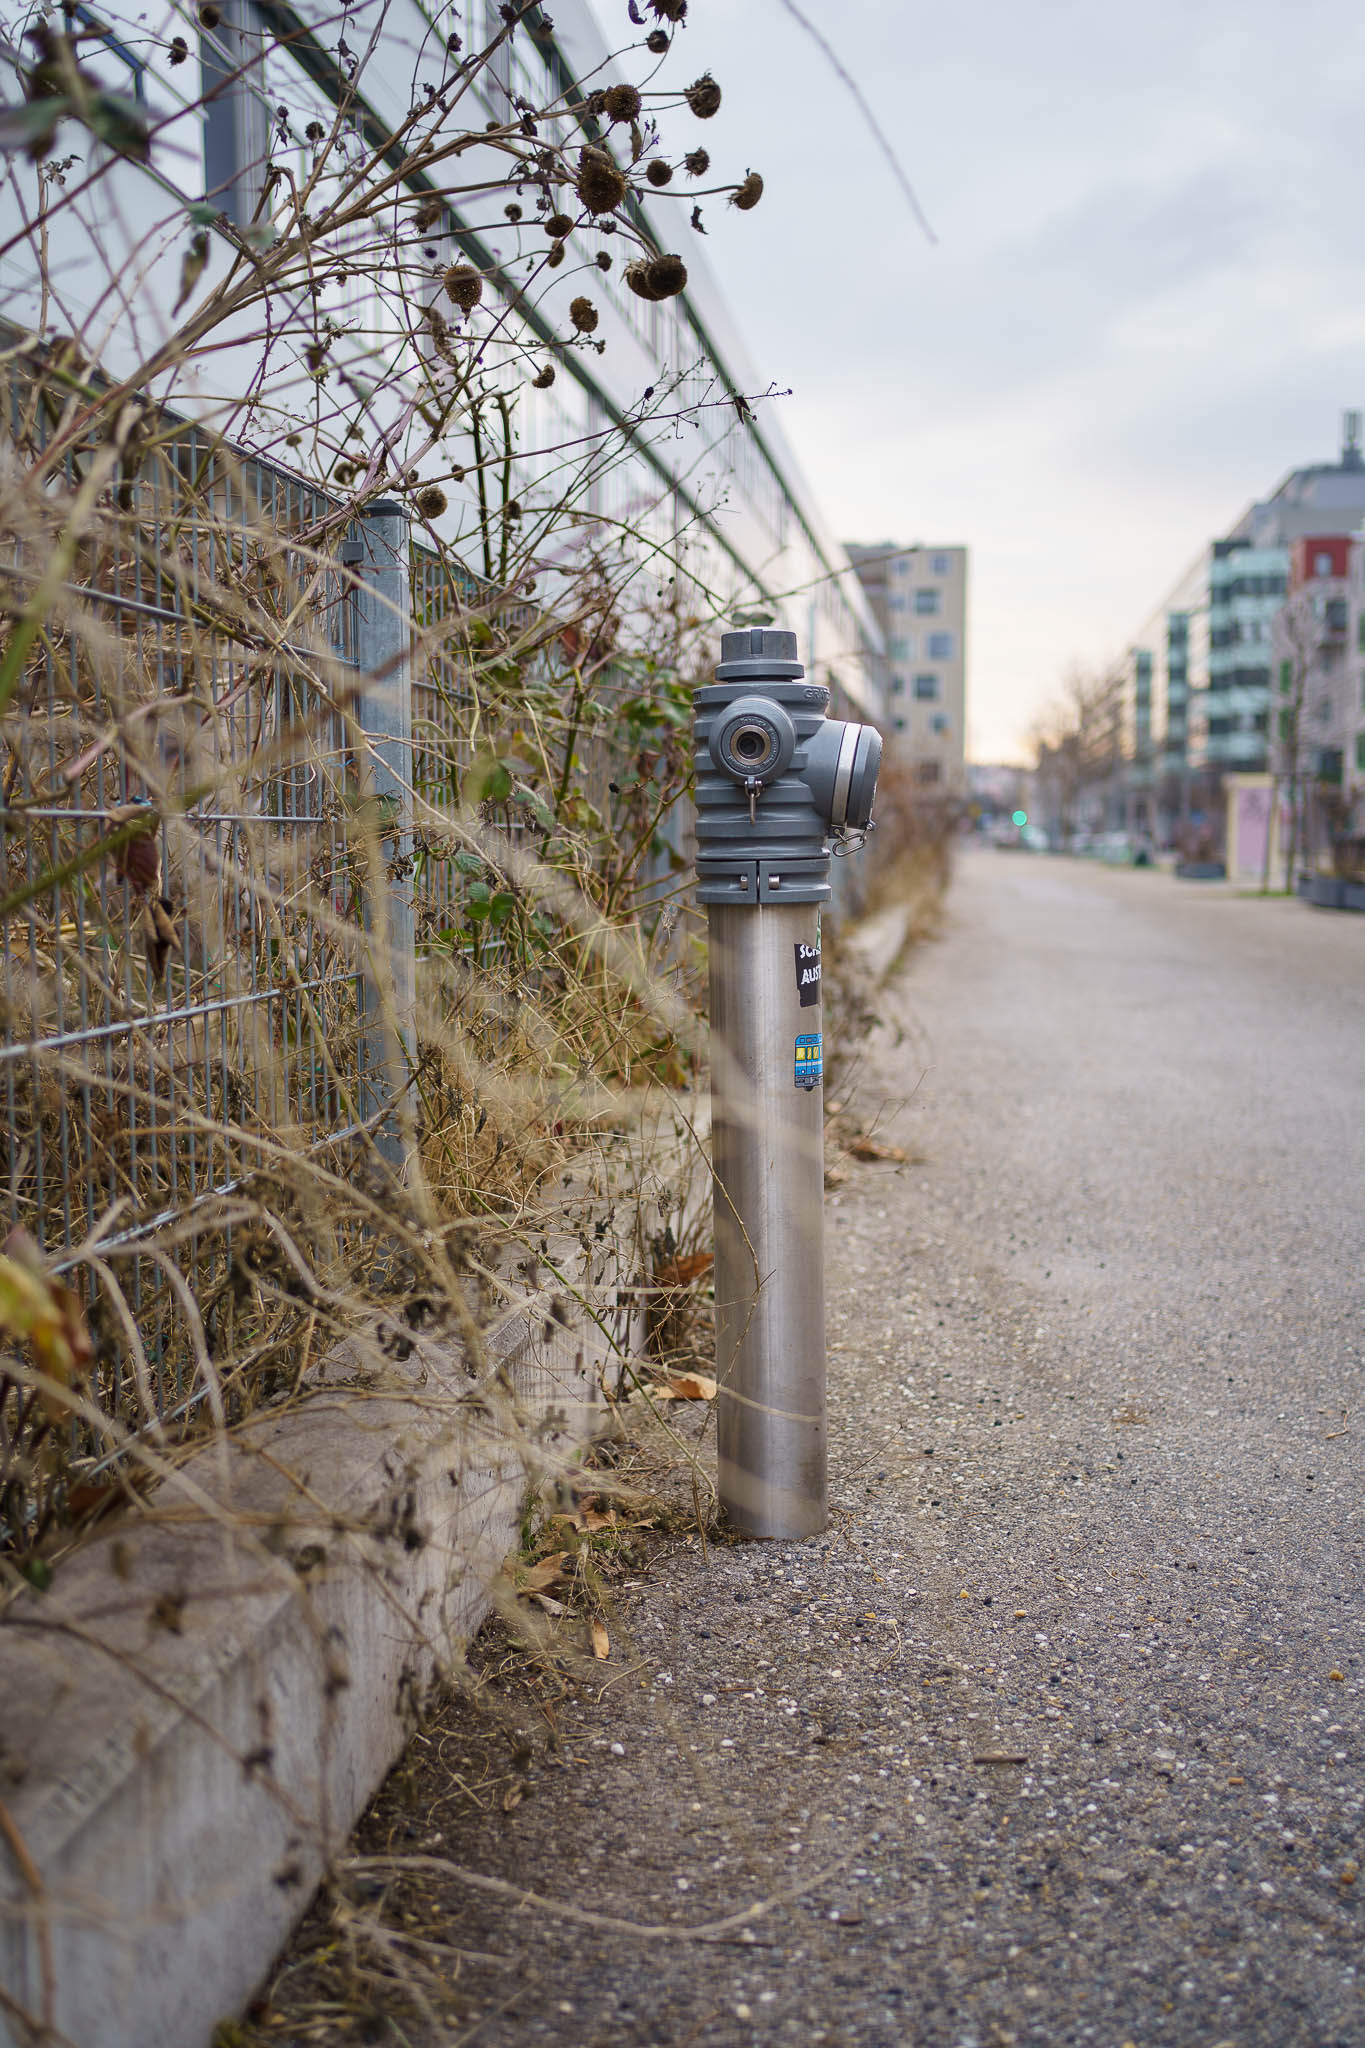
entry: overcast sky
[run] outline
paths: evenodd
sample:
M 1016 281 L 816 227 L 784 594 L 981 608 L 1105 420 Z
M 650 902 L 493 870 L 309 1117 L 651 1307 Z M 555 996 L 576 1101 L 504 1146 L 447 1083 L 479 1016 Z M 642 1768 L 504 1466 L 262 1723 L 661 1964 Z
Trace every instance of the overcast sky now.
M 1100 664 L 1121 652 L 1203 543 L 1299 462 L 1334 458 L 1342 408 L 1365 403 L 1365 6 L 1348 0 L 1145 0 L 1140 8 L 1102 0 L 801 0 L 875 107 L 940 239 L 932 247 L 915 223 L 850 96 L 778 0 L 697 0 L 665 78 L 712 68 L 726 98 L 706 127 L 673 116 L 666 137 L 705 140 L 719 166 L 760 169 L 768 184 L 762 205 L 747 216 L 708 204 L 708 252 L 761 376 L 795 388 L 781 419 L 830 522 L 847 539 L 966 543 L 972 549 L 969 751 L 978 760 L 1022 754 L 1031 722 L 1071 662 Z M 624 0 L 599 0 L 605 22 L 624 12 Z

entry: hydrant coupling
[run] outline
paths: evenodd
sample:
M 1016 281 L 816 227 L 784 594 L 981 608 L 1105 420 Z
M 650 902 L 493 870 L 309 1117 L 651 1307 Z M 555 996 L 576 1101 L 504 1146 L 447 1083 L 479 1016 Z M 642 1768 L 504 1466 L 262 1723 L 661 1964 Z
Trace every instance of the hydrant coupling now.
M 699 688 L 695 698 L 694 755 L 696 771 L 698 901 L 705 905 L 781 901 L 819 905 L 830 898 L 829 866 L 833 843 L 870 829 L 882 743 L 875 727 L 826 717 L 830 692 L 822 685 L 806 680 L 794 632 L 756 628 L 725 633 L 715 683 Z

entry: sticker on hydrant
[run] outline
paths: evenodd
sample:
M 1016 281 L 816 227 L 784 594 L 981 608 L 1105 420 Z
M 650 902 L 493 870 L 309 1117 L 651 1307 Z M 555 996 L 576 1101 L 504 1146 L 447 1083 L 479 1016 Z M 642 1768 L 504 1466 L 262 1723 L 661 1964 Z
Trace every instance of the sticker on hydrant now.
M 822 1046 L 821 1033 L 798 1035 L 795 1040 L 795 1086 L 807 1089 L 813 1088 L 822 1081 Z
M 799 942 L 794 945 L 796 982 L 800 1006 L 805 1007 L 817 1004 L 821 998 L 821 951 L 818 939 L 814 946 Z

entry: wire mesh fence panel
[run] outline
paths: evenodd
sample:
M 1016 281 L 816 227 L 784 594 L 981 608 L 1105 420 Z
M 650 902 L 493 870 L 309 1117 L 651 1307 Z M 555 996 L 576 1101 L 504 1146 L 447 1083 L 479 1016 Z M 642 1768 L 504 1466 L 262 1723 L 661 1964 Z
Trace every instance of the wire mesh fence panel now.
M 31 1542 L 131 1432 L 160 1434 L 208 1400 L 220 1414 L 239 1412 L 285 1367 L 282 1339 L 298 1310 L 243 1280 L 262 1254 L 251 1191 L 286 1181 L 291 1158 L 325 1160 L 353 1134 L 346 1051 L 356 1029 L 357 870 L 347 838 L 350 772 L 342 707 L 352 651 L 352 602 L 328 553 L 334 508 L 324 494 L 189 427 L 160 421 L 103 494 L 41 623 L 4 714 L 0 826 L 0 1109 L 6 1118 L 5 1213 L 86 1297 L 94 1349 L 87 1395 L 108 1429 L 0 1371 L 0 1540 Z M 4 541 L 3 590 L 12 617 L 21 615 L 50 558 L 53 526 L 40 490 L 16 494 Z M 41 474 L 45 440 L 56 424 L 31 364 L 12 376 L 9 423 L 14 464 Z M 74 442 L 58 479 L 75 491 L 95 452 Z
M 491 733 L 480 732 L 481 675 L 500 639 L 514 639 L 532 619 L 530 606 L 499 604 L 487 588 L 452 560 L 417 544 L 412 549 L 412 606 L 417 650 L 412 689 L 414 795 L 418 801 L 414 880 L 417 956 L 444 968 L 447 1001 L 441 1005 L 478 1059 L 495 1059 L 511 1038 L 520 995 L 526 995 L 526 933 L 515 928 L 517 902 L 499 882 L 496 868 L 450 829 L 469 800 L 468 771 L 482 758 L 493 770 L 478 808 L 481 824 L 514 846 L 524 842 L 523 819 L 500 798 Z M 428 820 L 425 832 L 419 810 L 424 805 L 439 814 L 447 829 Z

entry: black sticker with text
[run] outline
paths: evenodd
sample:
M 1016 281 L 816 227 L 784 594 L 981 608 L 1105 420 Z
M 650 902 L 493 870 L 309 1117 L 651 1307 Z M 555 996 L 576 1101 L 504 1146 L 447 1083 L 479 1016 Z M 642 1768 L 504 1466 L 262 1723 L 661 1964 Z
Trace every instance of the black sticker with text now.
M 796 982 L 800 1006 L 805 1007 L 817 1004 L 821 998 L 821 950 L 818 942 L 813 946 L 802 943 L 794 945 Z

